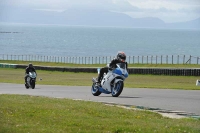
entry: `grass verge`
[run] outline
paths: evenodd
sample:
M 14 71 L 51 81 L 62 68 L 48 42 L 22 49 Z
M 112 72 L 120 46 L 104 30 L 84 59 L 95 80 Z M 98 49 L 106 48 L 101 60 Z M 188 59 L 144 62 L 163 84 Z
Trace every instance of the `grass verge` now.
M 163 117 L 159 114 L 147 111 L 132 110 L 128 110 L 114 106 L 107 106 L 101 103 L 98 103 L 86 101 L 76 101 L 68 99 L 61 99 L 42 97 L 23 95 L 10 95 L 4 94 L 0 96 L 1 105 L 0 108 L 0 133 L 22 133 L 26 132 L 33 133 L 60 133 L 65 132 L 69 133 L 80 132 L 94 133 L 101 132 L 110 132 L 117 133 L 124 132 L 150 133 L 154 132 L 159 133 L 185 133 L 183 132 L 192 133 L 200 133 L 200 120 L 187 118 L 181 119 L 172 119 Z
M 200 77 L 190 76 L 174 76 L 154 75 L 135 75 L 131 74 L 125 81 L 125 87 L 130 88 L 154 88 L 169 89 L 196 90 L 200 90 L 200 86 L 196 86 L 196 81 L 199 77 L 200 80 Z M 92 84 L 92 80 L 91 82 L 92 77 L 96 77 L 98 75 L 95 73 L 79 73 L 67 72 L 49 71 L 45 71 L 39 70 L 37 71 L 38 75 L 36 84 L 51 85 L 58 85 L 79 86 L 91 86 Z M 23 84 L 24 82 L 24 76 L 25 70 L 21 69 L 4 68 L 0 68 L 0 82 L 7 83 L 14 83 Z
M 18 64 L 24 64 L 28 65 L 30 62 L 34 64 L 32 65 L 48 66 L 56 66 L 73 67 L 103 67 L 107 65 L 105 64 L 80 64 L 64 63 L 49 62 L 45 62 L 29 61 L 22 61 L 6 60 L 0 60 L 0 63 Z M 161 67 L 178 68 L 199 68 L 200 66 L 199 64 L 140 64 L 134 63 L 136 64 L 128 64 L 129 67 Z

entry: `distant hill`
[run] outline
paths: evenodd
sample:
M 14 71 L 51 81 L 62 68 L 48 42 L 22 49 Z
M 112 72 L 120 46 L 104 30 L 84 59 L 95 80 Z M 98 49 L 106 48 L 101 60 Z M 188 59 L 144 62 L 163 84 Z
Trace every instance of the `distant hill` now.
M 167 28 L 175 28 L 190 29 L 200 29 L 200 18 L 190 21 L 184 22 L 174 23 L 170 23 L 166 24 L 167 26 Z
M 1 10 L 0 17 L 0 22 L 6 22 L 23 23 L 44 24 L 55 24 L 74 25 L 95 26 L 104 26 L 125 27 L 138 27 L 142 28 L 146 27 L 151 28 L 182 28 L 186 29 L 191 28 L 196 29 L 200 29 L 200 18 L 197 19 L 192 21 L 177 23 L 166 23 L 160 19 L 158 18 L 149 17 L 145 18 L 133 18 L 125 14 L 121 13 L 106 11 L 83 10 L 79 9 L 70 9 L 63 12 L 48 11 L 40 10 L 32 10 L 24 8 L 5 8 Z

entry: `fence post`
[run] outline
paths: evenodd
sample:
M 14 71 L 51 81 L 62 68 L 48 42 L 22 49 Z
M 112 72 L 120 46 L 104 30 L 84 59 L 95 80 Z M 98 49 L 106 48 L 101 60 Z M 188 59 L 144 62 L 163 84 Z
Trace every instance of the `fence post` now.
M 168 55 L 166 55 L 166 64 L 168 64 Z
M 148 55 L 147 57 L 147 65 L 148 63 Z
M 162 63 L 162 54 L 161 56 L 161 65 Z
M 78 64 L 80 64 L 80 57 L 78 57 Z
M 151 56 L 151 63 L 152 65 L 152 60 L 153 56 Z
M 142 65 L 143 63 L 143 55 L 142 57 Z
M 190 56 L 190 61 L 189 61 L 191 65 L 191 54 Z
M 185 64 L 185 54 L 183 57 L 183 64 Z
M 156 65 L 157 63 L 157 54 L 156 56 Z
M 172 65 L 173 63 L 173 54 L 172 56 Z
M 134 63 L 134 55 L 133 57 L 133 65 Z
M 197 57 L 197 65 L 198 63 L 199 57 Z
M 177 57 L 177 64 L 179 64 L 179 54 Z

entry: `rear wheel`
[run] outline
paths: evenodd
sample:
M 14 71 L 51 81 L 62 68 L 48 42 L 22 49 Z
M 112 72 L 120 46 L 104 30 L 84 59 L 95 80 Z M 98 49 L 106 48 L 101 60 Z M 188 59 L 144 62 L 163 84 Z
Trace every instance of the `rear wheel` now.
M 95 96 L 99 96 L 101 93 L 98 88 L 100 86 L 96 86 L 96 84 L 94 82 L 91 89 L 91 93 Z
M 118 81 L 112 89 L 112 96 L 114 97 L 118 97 L 121 93 L 123 89 L 124 85 L 124 82 L 122 81 Z

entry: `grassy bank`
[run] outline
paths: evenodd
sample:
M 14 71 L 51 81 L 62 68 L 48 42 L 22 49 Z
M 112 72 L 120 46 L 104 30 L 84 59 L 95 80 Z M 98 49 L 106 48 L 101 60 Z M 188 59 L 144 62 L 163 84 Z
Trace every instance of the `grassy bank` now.
M 129 67 L 162 67 L 179 68 L 200 68 L 200 63 L 199 65 L 197 64 L 128 64 Z M 47 62 L 33 62 L 35 61 L 31 62 L 32 63 L 34 64 L 32 65 L 48 66 L 56 66 L 73 67 L 103 67 L 107 64 L 77 64 L 63 63 Z M 30 62 L 31 61 L 20 61 L 4 60 L 0 60 L 0 63 L 4 63 L 17 64 L 24 64 L 28 65 Z
M 124 132 L 151 133 L 153 132 L 158 133 L 185 133 L 183 132 L 192 133 L 200 133 L 200 120 L 185 118 L 187 119 L 171 119 L 163 117 L 161 115 L 147 111 L 129 110 L 113 106 L 107 106 L 101 103 L 88 102 L 84 101 L 77 101 L 66 99 L 60 99 L 40 97 L 33 96 L 19 95 L 0 95 L 1 106 L 0 107 L 0 133 L 23 133 L 27 132 L 32 133 L 61 133 L 68 132 L 66 133 L 83 132 L 91 133 L 104 132 L 110 132 L 117 133 Z
M 153 88 L 174 89 L 181 89 L 200 90 L 200 86 L 196 86 L 196 80 L 200 78 L 200 77 L 190 76 L 175 76 L 153 75 L 129 75 L 125 82 L 125 87 L 132 88 Z M 92 77 L 96 77 L 98 75 L 95 73 L 78 73 L 66 72 L 46 71 L 42 71 L 38 70 L 37 84 L 59 85 L 81 86 L 89 86 L 93 83 L 91 81 Z M 23 84 L 24 82 L 24 70 L 22 69 L 18 69 L 0 68 L 0 82 L 11 83 L 16 83 Z M 190 64 L 129 64 L 129 67 L 160 67 L 181 68 L 199 68 L 200 65 Z M 32 65 L 49 66 L 73 67 L 103 67 L 107 64 L 71 64 L 61 63 L 39 62 L 31 62 L 34 64 Z M 30 62 L 24 61 L 13 61 L 9 60 L 9 61 L 0 60 L 0 63 L 21 64 L 27 64 Z M 43 79 L 41 80 L 38 79 Z
M 173 76 L 153 75 L 129 75 L 129 76 L 125 81 L 125 87 L 130 88 L 153 88 L 174 89 L 181 89 L 196 90 L 200 90 L 200 86 L 196 86 L 196 81 L 199 77 L 200 80 L 200 77 L 190 76 Z M 44 71 L 38 70 L 37 73 L 38 73 L 37 82 L 36 84 L 57 85 L 81 86 L 91 86 L 92 84 L 92 80 L 91 82 L 92 77 L 96 77 L 98 75 L 95 73 L 78 73 L 68 72 L 48 71 Z M 0 82 L 7 83 L 14 83 L 23 84 L 24 82 L 24 75 L 25 71 L 26 70 L 22 69 L 1 68 L 0 69 Z M 41 79 L 43 80 L 38 80 Z

